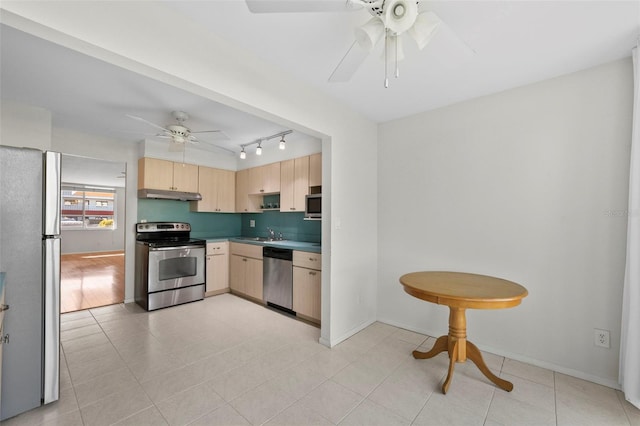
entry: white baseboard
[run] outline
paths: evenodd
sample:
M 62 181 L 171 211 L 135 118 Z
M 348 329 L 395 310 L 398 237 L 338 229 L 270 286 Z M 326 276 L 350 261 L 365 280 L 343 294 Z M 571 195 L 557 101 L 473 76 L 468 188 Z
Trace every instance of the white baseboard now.
M 335 339 L 331 338 L 328 345 L 324 346 L 333 347 L 364 329 L 375 322 L 376 322 L 376 319 L 370 319 L 372 320 L 367 320 L 361 324 L 343 334 L 339 337 Z M 326 340 L 327 339 L 321 339 Z
M 563 374 L 581 379 L 605 386 L 613 389 L 620 390 L 620 384 L 614 379 L 606 378 L 587 373 L 533 358 L 520 354 L 513 353 L 486 345 L 476 344 L 479 349 L 483 351 L 508 358 Z M 393 320 L 380 318 L 376 321 L 418 333 L 434 337 L 439 337 L 442 333 L 437 331 L 418 328 L 406 325 Z

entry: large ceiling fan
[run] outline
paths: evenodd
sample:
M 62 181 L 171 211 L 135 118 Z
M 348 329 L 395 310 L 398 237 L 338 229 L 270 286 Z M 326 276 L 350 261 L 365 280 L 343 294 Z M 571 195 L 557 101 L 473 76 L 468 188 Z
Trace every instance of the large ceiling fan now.
M 387 71 L 389 62 L 393 61 L 395 65 L 394 76 L 399 77 L 398 62 L 403 59 L 402 41 L 401 36 L 406 33 L 414 40 L 421 51 L 426 46 L 443 23 L 436 14 L 431 11 L 419 11 L 419 2 L 414 0 L 258 0 L 245 0 L 250 11 L 256 13 L 311 12 L 331 12 L 355 10 L 365 8 L 373 17 L 362 26 L 355 29 L 355 40 L 329 78 L 329 82 L 343 82 L 348 81 L 378 43 L 384 38 L 385 79 L 383 84 L 388 88 L 389 82 Z
M 137 116 L 127 114 L 127 117 L 147 124 L 161 131 L 153 136 L 170 140 L 169 150 L 176 152 L 184 152 L 187 143 L 196 144 L 202 142 L 195 134 L 211 133 L 215 134 L 215 139 L 220 140 L 228 140 L 227 134 L 220 130 L 214 130 L 192 131 L 184 123 L 189 119 L 189 115 L 182 111 L 172 111 L 171 114 L 176 121 L 176 123 L 163 126 L 159 125 Z M 211 145 L 235 155 L 235 152 L 224 147 L 211 143 Z

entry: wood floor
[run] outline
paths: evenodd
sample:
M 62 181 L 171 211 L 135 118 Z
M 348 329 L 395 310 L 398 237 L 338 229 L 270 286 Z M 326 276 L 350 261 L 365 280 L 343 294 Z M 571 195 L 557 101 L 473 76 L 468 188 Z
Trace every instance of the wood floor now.
M 125 257 L 123 251 L 109 252 L 73 254 L 61 255 L 61 312 L 64 313 L 124 302 L 124 261 Z

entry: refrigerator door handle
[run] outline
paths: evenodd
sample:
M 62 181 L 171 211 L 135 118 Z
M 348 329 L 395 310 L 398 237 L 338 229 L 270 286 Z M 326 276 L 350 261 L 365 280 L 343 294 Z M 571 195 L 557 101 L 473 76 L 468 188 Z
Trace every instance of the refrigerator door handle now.
M 43 242 L 44 304 L 43 320 L 44 324 L 43 373 L 43 392 L 42 396 L 44 404 L 59 400 L 59 377 L 60 355 L 60 265 L 61 243 L 60 238 L 45 238 Z
M 46 236 L 56 236 L 60 234 L 60 225 L 61 199 L 60 195 L 61 181 L 61 154 L 57 152 L 47 151 L 43 154 L 44 168 L 43 176 L 44 180 L 43 185 L 44 190 L 43 197 L 43 222 L 43 234 Z

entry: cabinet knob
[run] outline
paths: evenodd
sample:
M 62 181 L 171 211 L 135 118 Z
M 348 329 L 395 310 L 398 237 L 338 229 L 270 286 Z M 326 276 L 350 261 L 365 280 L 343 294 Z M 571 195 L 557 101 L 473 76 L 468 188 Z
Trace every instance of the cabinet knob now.
M 245 262 L 248 260 L 245 258 L 241 259 Z

